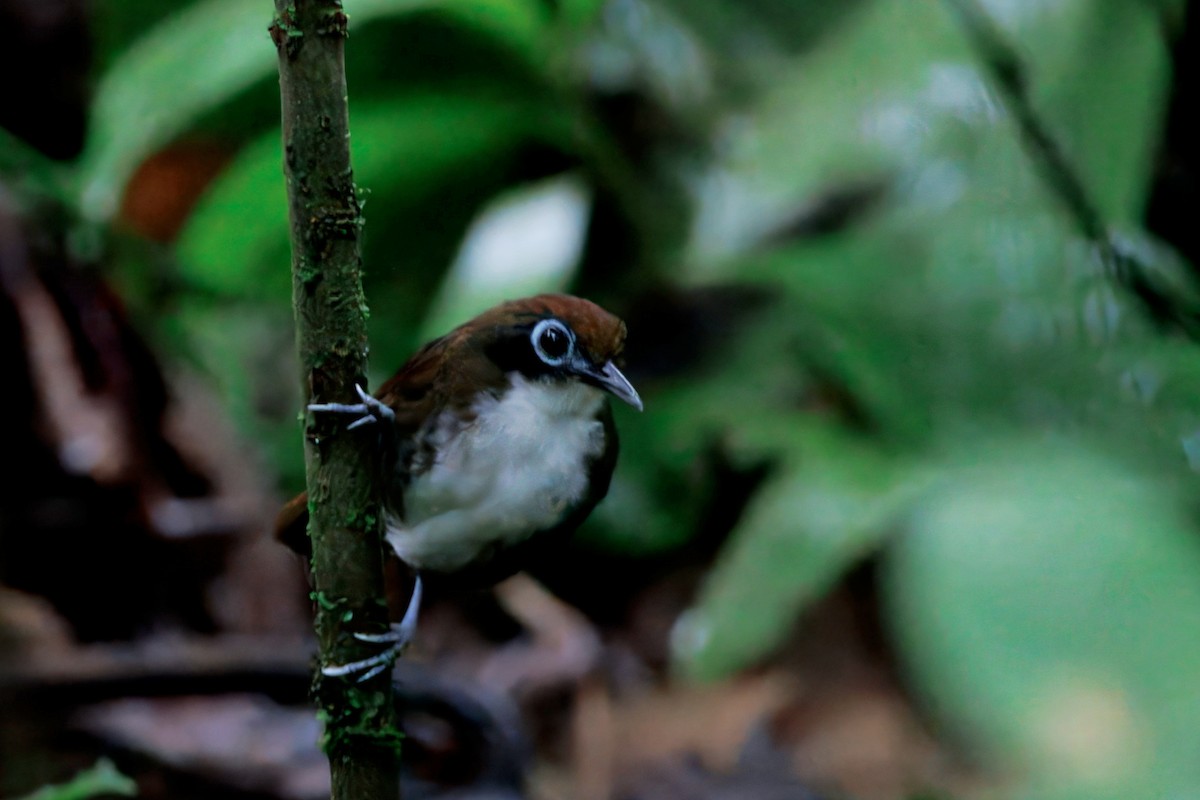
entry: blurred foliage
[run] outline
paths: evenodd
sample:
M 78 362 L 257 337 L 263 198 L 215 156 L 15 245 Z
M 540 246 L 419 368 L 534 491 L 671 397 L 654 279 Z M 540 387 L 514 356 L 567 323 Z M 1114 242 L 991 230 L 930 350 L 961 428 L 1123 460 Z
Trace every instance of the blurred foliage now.
M 1200 547 L 1193 518 L 1158 478 L 1141 474 L 1068 441 L 1048 438 L 1037 441 L 1007 441 L 993 445 L 986 463 L 972 453 L 925 498 L 911 521 L 912 535 L 902 538 L 889 572 L 898 632 L 913 657 L 919 675 L 950 718 L 1025 769 L 1031 797 L 1166 797 L 1192 794 L 1200 779 L 1193 746 L 1200 705 L 1193 678 L 1200 653 L 1200 615 L 1184 611 L 1200 602 Z
M 108 759 L 102 758 L 92 767 L 79 773 L 67 783 L 44 787 L 20 800 L 85 800 L 92 797 L 103 796 L 137 796 L 137 785 L 132 779 L 120 773 Z
M 1200 790 L 1192 743 L 1200 726 L 1200 560 L 1193 506 L 1200 455 L 1200 366 L 1195 343 L 1159 323 L 1066 208 L 1063 186 L 1041 168 L 1037 149 L 963 22 L 963 9 L 980 11 L 1018 57 L 1030 106 L 1132 265 L 1182 297 L 1196 295 L 1193 268 L 1141 228 L 1170 80 L 1167 32 L 1178 27 L 1184 2 L 1049 0 L 753 0 L 345 0 L 353 27 L 347 54 L 356 175 L 367 203 L 365 260 L 376 379 L 393 370 L 423 337 L 506 296 L 569 286 L 623 313 L 643 294 L 752 288 L 770 300 L 729 321 L 718 302 L 701 321 L 719 332 L 688 358 L 666 357 L 638 372 L 647 412 L 616 411 L 624 449 L 610 497 L 583 532 L 592 545 L 639 554 L 682 545 L 704 525 L 704 497 L 721 497 L 714 462 L 767 471 L 674 641 L 681 670 L 696 677 L 720 676 L 763 659 L 789 634 L 807 606 L 864 557 L 880 556 L 892 633 L 915 683 L 939 719 L 1017 777 L 1016 797 L 1186 796 Z M 134 169 L 167 144 L 217 138 L 236 153 L 194 208 L 168 256 L 106 232 L 114 276 L 166 343 L 204 367 L 225 392 L 231 411 L 291 488 L 301 475 L 290 332 L 287 236 L 268 7 L 239 0 L 100 4 L 102 68 L 85 155 L 74 165 L 34 165 L 8 154 L 0 164 L 60 188 L 92 226 L 109 232 Z M 660 343 L 645 316 L 630 318 L 630 367 Z

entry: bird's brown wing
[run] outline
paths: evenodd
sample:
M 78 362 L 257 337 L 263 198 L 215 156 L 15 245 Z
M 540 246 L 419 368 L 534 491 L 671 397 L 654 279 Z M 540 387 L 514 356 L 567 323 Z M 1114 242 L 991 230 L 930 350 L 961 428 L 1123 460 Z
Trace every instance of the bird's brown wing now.
M 286 503 L 277 515 L 274 525 L 274 534 L 277 539 L 297 553 L 306 556 L 311 556 L 311 544 L 306 532 L 308 516 L 307 501 L 307 492 L 302 492 Z
M 375 396 L 395 412 L 394 430 L 381 437 L 382 446 L 393 451 L 381 454 L 380 463 L 398 465 L 402 472 L 415 456 L 414 436 L 425 421 L 437 414 L 447 401 L 446 393 L 438 388 L 441 382 L 440 373 L 455 359 L 446 357 L 457 341 L 458 330 L 425 345 L 390 379 L 377 390 Z M 274 528 L 276 538 L 296 552 L 306 556 L 311 555 L 311 547 L 307 532 L 308 512 L 307 493 L 301 493 L 285 504 L 277 516 Z M 401 502 L 400 491 L 407 482 L 401 479 L 387 500 L 393 507 Z

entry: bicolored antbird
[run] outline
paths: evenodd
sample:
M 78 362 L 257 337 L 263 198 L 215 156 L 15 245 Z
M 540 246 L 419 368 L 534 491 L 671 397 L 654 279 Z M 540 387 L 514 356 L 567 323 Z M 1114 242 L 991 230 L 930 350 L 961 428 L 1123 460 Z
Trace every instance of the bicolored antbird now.
M 619 368 L 627 329 L 621 320 L 588 300 L 564 295 L 542 295 L 500 304 L 423 347 L 372 397 L 358 387 L 361 404 L 310 404 L 312 412 L 348 414 L 357 417 L 348 427 L 377 426 L 383 451 L 386 540 L 397 556 L 417 573 L 413 596 L 402 622 L 384 636 L 358 638 L 392 645 L 389 651 L 362 661 L 325 668 L 326 674 L 375 673 L 413 636 L 420 601 L 422 573 L 450 573 L 473 581 L 494 582 L 520 569 L 530 549 L 552 537 L 566 535 L 578 527 L 607 492 L 617 456 L 618 438 L 606 397 L 610 394 L 641 410 L 643 401 Z M 306 498 L 303 494 L 284 507 L 277 523 L 278 535 L 297 550 L 305 550 Z

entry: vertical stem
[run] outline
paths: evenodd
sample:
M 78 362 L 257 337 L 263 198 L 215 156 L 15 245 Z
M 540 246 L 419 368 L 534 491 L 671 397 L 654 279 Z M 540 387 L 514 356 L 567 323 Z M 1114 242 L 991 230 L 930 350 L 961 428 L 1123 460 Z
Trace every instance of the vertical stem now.
M 346 19 L 340 0 L 275 0 L 276 14 L 270 30 L 279 54 L 284 161 L 291 224 L 293 297 L 298 349 L 305 392 L 312 402 L 358 403 L 353 386 L 364 382 L 367 349 L 366 306 L 361 283 L 360 229 L 361 214 L 351 168 L 344 54 Z M 387 623 L 378 497 L 374 481 L 372 437 L 346 433 L 344 416 L 307 414 L 305 441 L 316 630 L 323 664 L 345 663 L 365 657 L 364 645 L 346 634 L 351 630 L 383 630 Z M 326 723 L 326 749 L 331 765 L 333 799 L 398 798 L 397 741 L 389 673 L 384 674 L 358 685 L 351 679 L 316 676 L 315 694 Z

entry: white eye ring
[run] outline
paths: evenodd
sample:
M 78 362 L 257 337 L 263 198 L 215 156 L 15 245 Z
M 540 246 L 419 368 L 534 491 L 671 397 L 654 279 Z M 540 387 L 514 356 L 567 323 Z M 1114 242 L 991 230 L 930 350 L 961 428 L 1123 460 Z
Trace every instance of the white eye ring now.
M 567 326 L 558 320 L 550 318 L 542 320 L 536 324 L 531 333 L 530 339 L 535 352 L 544 363 L 551 366 L 560 366 L 569 361 L 573 355 L 575 342 L 573 334 Z M 552 352 L 547 350 L 547 345 L 553 345 L 555 349 L 561 346 L 560 342 L 565 343 L 565 349 L 561 352 Z M 556 341 L 555 334 L 562 338 Z

